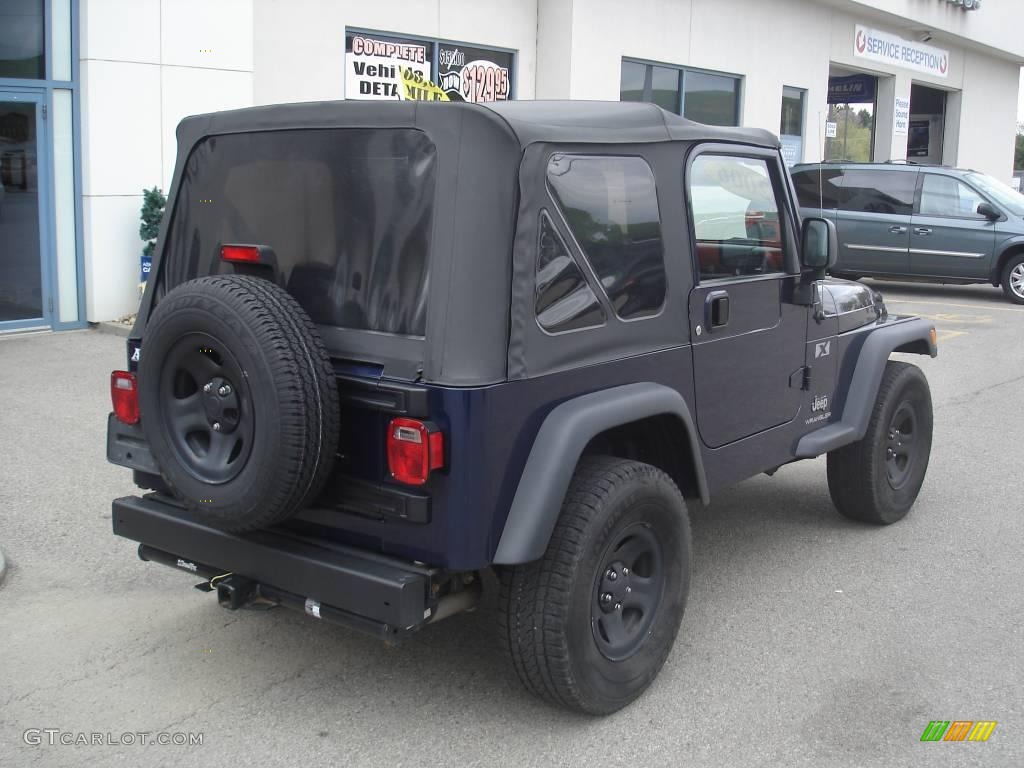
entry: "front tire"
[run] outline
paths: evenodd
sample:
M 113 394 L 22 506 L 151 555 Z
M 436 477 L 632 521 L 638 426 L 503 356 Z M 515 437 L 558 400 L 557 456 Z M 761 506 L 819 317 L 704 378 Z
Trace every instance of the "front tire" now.
M 520 680 L 531 693 L 556 704 L 598 716 L 617 711 L 637 698 L 654 680 L 671 650 L 685 607 L 689 584 L 691 540 L 685 504 L 677 487 L 664 472 L 647 464 L 609 457 L 583 457 L 572 480 L 558 521 L 544 556 L 537 561 L 500 570 L 499 632 Z
M 1013 303 L 1024 304 L 1024 254 L 1019 254 L 1010 258 L 1004 267 L 1001 278 L 1001 284 L 1005 294 Z
M 924 480 L 929 460 L 932 437 L 933 417 L 930 389 L 922 370 L 910 364 L 889 360 L 884 371 L 867 431 L 860 441 L 829 452 L 827 459 L 828 485 L 833 502 L 840 513 L 848 518 L 879 525 L 893 524 L 903 518 L 914 504 Z

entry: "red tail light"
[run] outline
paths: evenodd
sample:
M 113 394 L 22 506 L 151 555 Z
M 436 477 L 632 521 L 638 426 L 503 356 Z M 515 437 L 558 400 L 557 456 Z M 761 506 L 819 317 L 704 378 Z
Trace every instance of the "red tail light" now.
M 392 476 L 400 482 L 412 485 L 421 485 L 425 483 L 431 471 L 444 467 L 443 434 L 432 424 L 409 418 L 395 418 L 389 423 L 387 439 L 387 450 L 389 469 Z
M 259 248 L 255 246 L 233 245 L 223 245 L 221 248 L 221 260 L 232 262 L 253 263 L 260 263 L 260 257 Z
M 137 424 L 140 419 L 136 376 L 128 371 L 114 371 L 111 375 L 111 396 L 114 412 L 117 419 L 127 424 Z

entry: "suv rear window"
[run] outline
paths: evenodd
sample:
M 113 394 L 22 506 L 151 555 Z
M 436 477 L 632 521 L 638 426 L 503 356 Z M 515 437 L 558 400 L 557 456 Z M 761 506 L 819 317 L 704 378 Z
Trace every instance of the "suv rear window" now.
M 221 244 L 262 244 L 275 250 L 279 272 L 290 292 L 318 324 L 413 336 L 425 335 L 428 261 L 435 183 L 435 148 L 423 132 L 412 129 L 305 129 L 219 135 L 203 139 L 190 154 L 182 177 L 167 238 L 162 275 L 167 289 L 194 277 L 218 273 Z

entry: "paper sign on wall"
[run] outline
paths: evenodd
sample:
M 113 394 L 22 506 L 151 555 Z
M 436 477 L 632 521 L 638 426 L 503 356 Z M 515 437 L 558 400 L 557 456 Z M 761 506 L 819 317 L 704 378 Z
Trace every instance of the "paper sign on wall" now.
M 835 122 L 827 121 L 825 124 L 825 134 L 826 138 L 837 138 L 837 123 Z
M 896 96 L 894 104 L 894 135 L 904 136 L 908 134 L 910 117 L 910 99 Z

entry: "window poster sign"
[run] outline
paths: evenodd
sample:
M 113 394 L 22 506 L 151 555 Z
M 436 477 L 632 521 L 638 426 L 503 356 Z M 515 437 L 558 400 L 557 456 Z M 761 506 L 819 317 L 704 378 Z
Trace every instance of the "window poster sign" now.
M 513 53 L 431 40 L 418 40 L 367 32 L 346 32 L 346 98 L 360 100 L 415 100 L 480 102 L 509 100 L 512 92 Z
M 374 35 L 346 34 L 346 94 L 349 99 L 374 100 L 404 100 L 409 99 L 440 100 L 439 89 L 433 88 L 432 68 L 433 56 L 433 43 Z
M 438 86 L 454 101 L 480 102 L 509 100 L 511 92 L 512 53 L 501 52 L 469 47 L 440 44 L 438 63 Z

